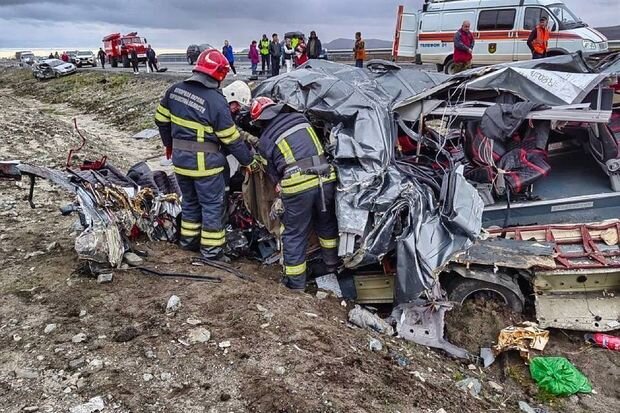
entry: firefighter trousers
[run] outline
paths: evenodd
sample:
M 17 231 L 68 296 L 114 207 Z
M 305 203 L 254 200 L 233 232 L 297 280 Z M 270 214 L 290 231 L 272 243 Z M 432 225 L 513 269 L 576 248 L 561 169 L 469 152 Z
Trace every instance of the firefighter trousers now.
M 318 236 L 324 261 L 328 270 L 335 270 L 339 264 L 338 253 L 338 227 L 335 209 L 335 182 L 324 184 L 326 212 L 322 212 L 321 192 L 319 188 L 313 188 L 297 194 L 283 196 L 284 212 L 282 221 L 284 228 L 282 234 L 284 269 L 285 276 L 284 281 L 285 285 L 292 289 L 304 289 L 306 282 L 306 255 L 309 236 L 313 228 Z
M 221 172 L 212 176 L 196 178 L 175 174 L 182 193 L 182 212 L 180 234 L 180 246 L 186 249 L 196 250 L 200 249 L 201 254 L 206 258 L 215 259 L 222 256 L 225 243 L 225 234 L 223 222 L 225 186 L 224 176 Z

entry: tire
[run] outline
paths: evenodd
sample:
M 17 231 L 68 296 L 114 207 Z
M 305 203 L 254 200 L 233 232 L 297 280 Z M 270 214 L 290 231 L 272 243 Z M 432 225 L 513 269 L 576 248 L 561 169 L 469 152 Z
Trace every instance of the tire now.
M 116 58 L 112 58 L 111 61 L 111 67 L 116 68 L 118 67 L 118 62 Z
M 444 73 L 447 74 L 451 75 L 454 74 L 454 62 L 452 58 L 449 58 L 443 67 L 444 69 Z
M 194 63 L 191 57 L 188 56 L 187 59 L 189 65 L 193 65 Z
M 450 300 L 462 304 L 468 299 L 472 298 L 478 293 L 491 293 L 495 299 L 497 298 L 513 311 L 520 313 L 523 311 L 523 303 L 519 297 L 511 290 L 501 285 L 473 279 L 459 277 L 451 282 L 448 288 L 448 296 Z
M 129 59 L 127 55 L 123 55 L 122 58 L 122 64 L 124 68 L 128 68 L 130 67 L 130 63 Z

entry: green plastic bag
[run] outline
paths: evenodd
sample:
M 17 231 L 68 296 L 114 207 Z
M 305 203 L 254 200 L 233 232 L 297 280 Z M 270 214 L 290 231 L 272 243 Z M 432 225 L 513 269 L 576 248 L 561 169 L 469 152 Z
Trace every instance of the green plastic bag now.
M 530 362 L 530 372 L 532 377 L 538 384 L 541 389 L 551 394 L 558 396 L 569 396 L 578 393 L 590 393 L 592 388 L 586 376 L 565 358 L 561 357 L 535 357 Z

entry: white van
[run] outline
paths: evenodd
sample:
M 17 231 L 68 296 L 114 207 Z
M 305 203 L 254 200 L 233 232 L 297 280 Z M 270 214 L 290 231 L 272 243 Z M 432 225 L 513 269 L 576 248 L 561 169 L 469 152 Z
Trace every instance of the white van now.
M 440 71 L 453 74 L 453 39 L 455 32 L 461 27 L 463 20 L 470 20 L 475 39 L 473 58 L 473 65 L 485 65 L 505 62 L 531 59 L 531 52 L 526 43 L 531 31 L 539 21 L 541 16 L 548 16 L 550 29 L 549 56 L 571 53 L 580 50 L 586 53 L 595 53 L 608 51 L 607 38 L 597 31 L 589 27 L 573 14 L 561 0 L 425 0 L 422 11 L 408 12 L 403 6 L 399 6 L 393 50 L 393 58 L 415 57 L 417 63 L 435 63 Z

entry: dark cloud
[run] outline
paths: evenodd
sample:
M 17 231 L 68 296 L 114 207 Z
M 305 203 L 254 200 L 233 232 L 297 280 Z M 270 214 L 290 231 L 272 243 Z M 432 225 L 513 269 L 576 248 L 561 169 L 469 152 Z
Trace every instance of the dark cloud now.
M 63 45 L 87 46 L 91 47 L 98 46 L 103 35 L 113 32 L 137 30 L 159 48 L 180 48 L 192 42 L 207 42 L 217 45 L 227 38 L 238 48 L 244 47 L 252 40 L 265 33 L 299 30 L 306 32 L 316 30 L 325 41 L 340 37 L 352 38 L 355 31 L 360 30 L 368 37 L 392 39 L 397 5 L 403 3 L 415 9 L 423 0 L 308 0 L 302 1 L 280 0 L 103 0 L 68 0 L 52 1 L 30 0 L 0 0 L 0 47 L 49 47 Z M 617 13 L 605 13 L 604 10 L 617 10 L 618 0 L 566 0 L 567 4 L 571 7 L 586 21 L 595 26 L 615 24 Z

